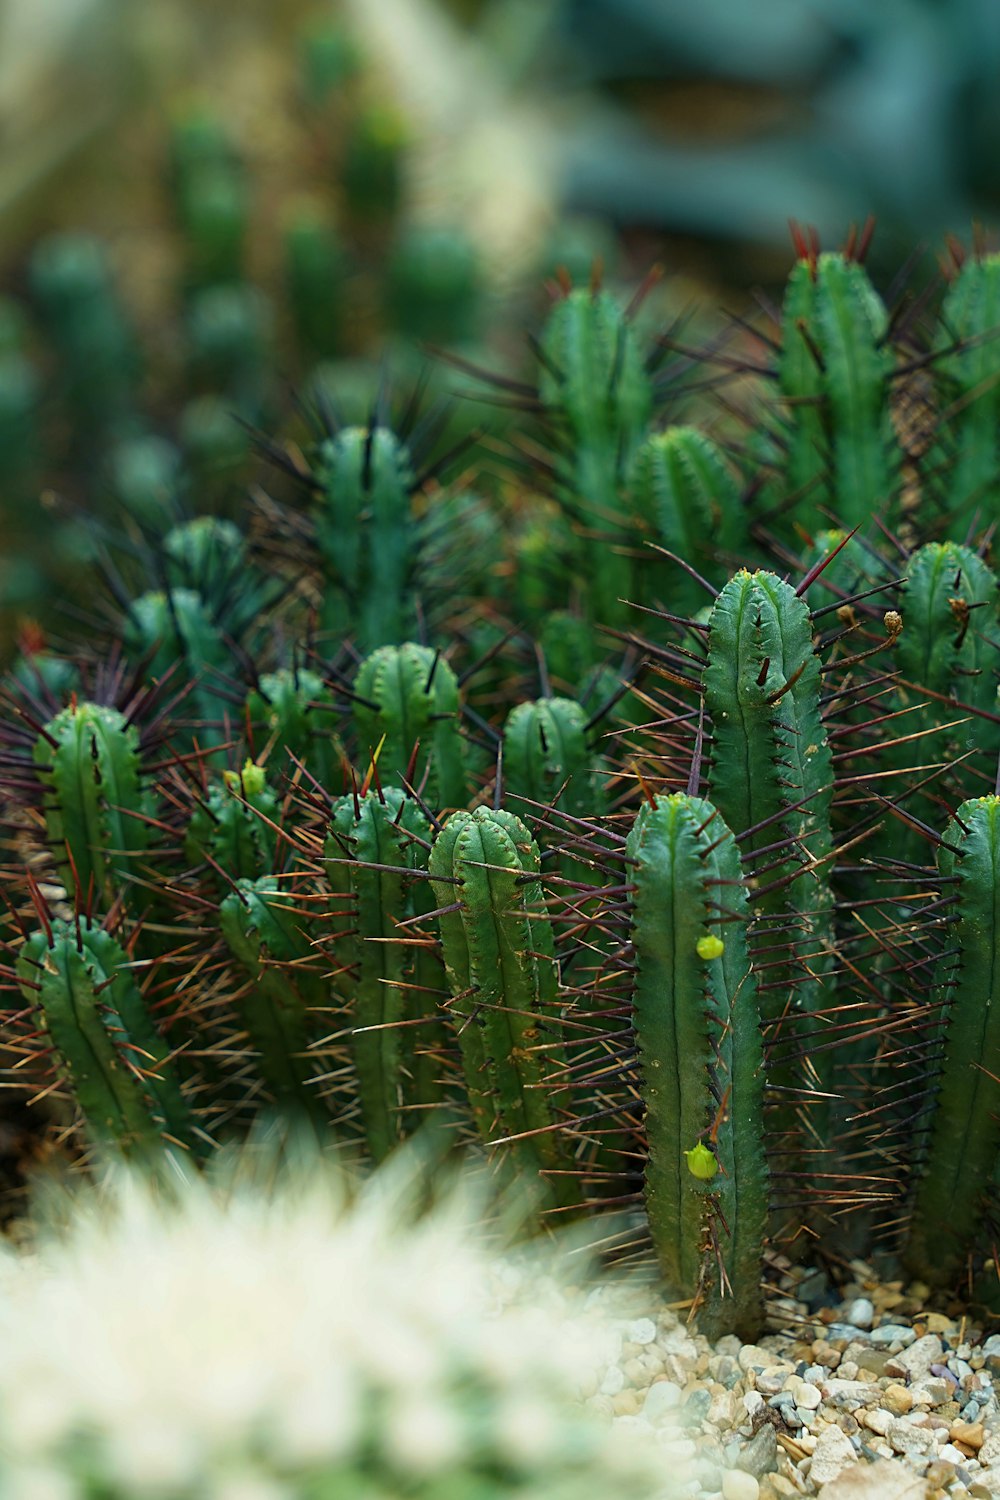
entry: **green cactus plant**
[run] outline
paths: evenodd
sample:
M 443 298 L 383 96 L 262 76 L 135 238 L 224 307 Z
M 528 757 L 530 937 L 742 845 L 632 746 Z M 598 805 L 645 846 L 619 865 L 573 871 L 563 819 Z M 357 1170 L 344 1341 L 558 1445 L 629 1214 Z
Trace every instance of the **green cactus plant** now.
M 439 904 L 442 947 L 451 992 L 450 1013 L 460 1045 L 469 1103 L 478 1132 L 487 1143 L 510 1137 L 506 1150 L 516 1168 L 529 1174 L 555 1203 L 567 1205 L 577 1201 L 579 1191 L 570 1153 L 558 1130 L 565 1122 L 557 1076 L 561 1063 L 555 954 L 537 879 L 540 869 L 538 849 L 525 825 L 510 812 L 480 808 L 471 813 L 454 812 L 433 843 L 428 867 Z
M 411 642 L 398 646 L 384 646 L 371 653 L 360 665 L 353 686 L 355 728 L 363 758 L 377 758 L 378 774 L 384 786 L 397 786 L 402 776 L 434 809 L 463 807 L 468 793 L 464 743 L 459 726 L 459 688 L 453 670 L 437 651 Z
M 441 1097 L 440 1065 L 433 1052 L 446 1041 L 439 1007 L 444 995 L 444 973 L 429 974 L 421 958 L 429 933 L 415 934 L 408 925 L 434 904 L 421 896 L 431 835 L 430 821 L 399 788 L 342 797 L 333 804 L 323 861 L 331 894 L 342 902 L 336 918 L 342 933 L 332 945 L 339 985 L 346 997 L 351 1031 L 350 1046 L 357 1079 L 362 1122 L 372 1159 L 381 1161 L 406 1134 L 408 1122 L 424 1118 L 410 1111 L 435 1104 Z
M 934 1108 L 922 1128 L 920 1146 L 913 1170 L 912 1207 L 904 1259 L 913 1272 L 933 1286 L 950 1285 L 962 1271 L 981 1227 L 1000 1153 L 1000 1120 L 997 1112 L 1000 1071 L 1000 1006 L 996 990 L 997 923 L 1000 899 L 1000 798 L 992 795 L 961 803 L 937 851 L 941 877 L 954 880 L 949 937 L 952 947 L 939 958 L 936 973 L 937 1016 L 934 1026 L 938 1072 L 934 1087 Z
M 629 835 L 625 853 L 632 864 L 633 942 L 636 958 L 634 1012 L 648 1143 L 644 1188 L 653 1242 L 666 1284 L 701 1304 L 705 1329 L 730 1328 L 752 1339 L 763 1321 L 762 1281 L 769 1189 L 764 1122 L 764 1065 L 758 997 L 747 949 L 748 906 L 737 845 L 717 809 L 707 800 L 679 793 L 643 806 Z

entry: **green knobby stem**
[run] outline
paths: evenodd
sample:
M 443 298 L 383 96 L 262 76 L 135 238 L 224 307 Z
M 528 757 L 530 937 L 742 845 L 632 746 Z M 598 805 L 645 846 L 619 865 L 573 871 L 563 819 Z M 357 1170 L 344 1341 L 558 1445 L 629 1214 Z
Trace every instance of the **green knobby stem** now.
M 578 289 L 554 305 L 542 334 L 539 394 L 552 419 L 568 437 L 570 455 L 560 476 L 560 494 L 585 532 L 580 541 L 580 561 L 586 572 L 594 619 L 607 626 L 623 623 L 627 617 L 623 600 L 631 597 L 631 565 L 623 550 L 632 542 L 621 492 L 636 449 L 644 437 L 653 410 L 654 388 L 633 323 L 609 293 Z
M 822 512 L 830 503 L 832 490 L 828 435 L 825 428 L 823 402 L 825 393 L 821 358 L 815 342 L 817 284 L 812 262 L 800 258 L 789 275 L 782 306 L 781 345 L 777 371 L 781 400 L 778 411 L 782 441 L 774 454 L 780 473 L 781 500 L 796 498 L 794 514 L 808 530 L 826 524 Z
M 260 1076 L 279 1108 L 322 1129 L 330 1120 L 317 1090 L 316 1058 L 310 1055 L 311 1014 L 326 1009 L 326 987 L 321 975 L 307 964 L 317 957 L 304 916 L 292 910 L 287 884 L 267 875 L 254 879 L 238 879 L 219 909 L 219 926 L 230 953 L 252 982 L 242 987 L 236 1005 L 254 1051 Z
M 899 707 L 909 710 L 896 721 L 898 736 L 920 735 L 920 739 L 886 748 L 886 764 L 901 770 L 967 757 L 929 784 L 915 806 L 913 797 L 906 806 L 931 825 L 942 793 L 959 802 L 994 781 L 1000 744 L 1000 725 L 986 716 L 998 714 L 997 671 L 1000 658 L 1000 589 L 995 573 L 975 552 L 954 542 L 926 544 L 911 556 L 900 602 L 903 625 L 896 648 Z M 926 858 L 926 842 L 918 832 L 895 821 L 888 831 L 891 854 L 919 864 Z M 928 772 L 918 769 L 911 774 L 914 781 L 924 780 Z
M 434 932 L 406 930 L 399 925 L 432 908 L 427 881 L 408 873 L 425 868 L 431 826 L 414 802 L 397 789 L 388 788 L 380 795 L 373 791 L 357 799 L 350 795 L 334 801 L 323 861 L 332 893 L 343 899 L 351 914 L 339 913 L 337 926 L 354 925 L 335 942 L 334 954 L 352 1028 L 350 1042 L 365 1137 L 373 1159 L 382 1160 L 405 1134 L 407 1108 L 435 1104 L 441 1100 L 440 1072 L 433 1055 L 448 1039 L 437 1004 L 444 994 L 441 969 L 432 976 L 421 959 L 421 943 Z
M 710 1336 L 725 1331 L 753 1339 L 764 1323 L 761 1282 L 768 1209 L 768 1182 L 764 1138 L 764 1072 L 757 988 L 748 958 L 746 933 L 749 911 L 735 840 L 717 810 L 707 800 L 677 793 L 643 806 L 629 835 L 626 853 L 633 863 L 632 939 L 636 960 L 633 1014 L 640 1059 L 648 1154 L 645 1172 L 645 1196 L 653 1241 L 665 1282 L 682 1295 L 700 1298 L 702 1327 Z
M 503 783 L 505 795 L 516 803 L 519 797 L 577 818 L 598 818 L 606 807 L 601 775 L 606 773 L 594 751 L 588 727 L 588 712 L 578 703 L 566 698 L 552 697 L 518 704 L 509 714 L 503 729 Z M 590 880 L 592 872 L 571 855 L 562 855 L 559 862 L 560 875 L 567 880 Z
M 246 699 L 246 719 L 253 733 L 263 735 L 260 753 L 276 764 L 281 764 L 280 750 L 304 763 L 313 777 L 323 786 L 331 786 L 335 770 L 347 763 L 343 748 L 334 731 L 334 695 L 320 674 L 308 669 L 293 667 L 262 674 Z
M 599 816 L 602 800 L 597 782 L 599 772 L 589 734 L 587 711 L 577 702 L 563 697 L 550 697 L 518 704 L 509 713 L 503 728 L 503 777 L 506 794 L 515 797 L 524 797 L 543 805 L 552 804 L 560 810 L 577 817 Z
M 129 883 L 137 873 L 136 862 L 149 848 L 154 800 L 143 784 L 139 730 L 115 707 L 86 702 L 75 703 L 60 712 L 45 727 L 34 746 L 34 760 L 43 789 L 46 836 L 55 858 L 59 878 L 72 897 L 77 890 L 85 904 L 90 890 L 106 908 L 121 892 L 126 894 L 129 906 L 141 905 L 141 893 Z
M 598 636 L 593 624 L 588 620 L 564 610 L 553 610 L 545 617 L 538 638 L 552 686 L 557 691 L 578 698 L 585 688 L 588 676 L 603 654 Z M 592 698 L 588 700 L 592 709 L 597 701 Z
M 550 1200 L 564 1207 L 579 1200 L 579 1191 L 571 1154 L 560 1131 L 565 1117 L 564 1091 L 556 1081 L 564 1061 L 558 1030 L 558 987 L 552 935 L 538 882 L 539 853 L 525 825 L 510 812 L 479 807 L 474 812 L 456 811 L 436 837 L 428 864 L 440 910 L 441 939 L 452 998 L 449 1009 L 459 1039 L 470 1108 L 479 1133 L 487 1144 L 502 1141 L 512 1166 L 538 1182 Z
M 378 648 L 361 663 L 354 684 L 354 720 L 363 763 L 378 753 L 377 768 L 382 786 L 394 786 L 409 773 L 424 800 L 436 810 L 463 806 L 467 797 L 465 747 L 459 724 L 459 691 L 455 673 L 433 649 L 412 643 Z M 410 764 L 419 745 L 415 766 Z
M 887 340 L 888 316 L 863 267 L 840 252 L 826 252 L 814 260 L 799 261 L 790 278 L 782 315 L 783 339 L 778 368 L 787 444 L 783 486 L 786 497 L 799 496 L 798 519 L 810 529 L 822 525 L 823 507 L 831 507 L 845 528 L 869 524 L 873 515 L 884 514 L 898 491 L 899 449 L 890 414 L 890 385 L 894 368 L 893 350 Z
M 827 1050 L 808 1062 L 804 1079 L 794 1052 L 799 1034 L 816 1045 L 814 1013 L 824 1009 L 832 907 L 830 884 L 832 759 L 820 709 L 820 673 L 809 608 L 790 585 L 768 572 L 738 572 L 720 593 L 710 616 L 703 690 L 712 735 L 708 790 L 729 828 L 757 831 L 739 841 L 755 916 L 754 964 L 766 969 L 766 989 L 761 993 L 771 1082 L 782 1088 L 826 1087 L 831 1066 Z M 772 1123 L 778 1134 L 800 1142 L 803 1126 L 795 1103 L 775 1104 Z M 807 1130 L 819 1140 L 826 1104 L 810 1102 Z M 767 871 L 754 873 L 763 858 Z
M 123 627 L 123 641 L 127 657 L 133 662 L 143 662 L 151 679 L 169 675 L 172 686 L 179 690 L 188 684 L 194 684 L 185 700 L 185 712 L 192 722 L 193 731 L 201 747 L 218 746 L 230 738 L 222 722 L 224 706 L 215 689 L 235 671 L 236 663 L 224 635 L 205 600 L 195 590 L 180 588 L 167 591 L 156 590 L 144 593 L 130 603 Z
M 194 808 L 184 840 L 184 853 L 192 864 L 206 862 L 219 867 L 229 879 L 254 878 L 273 872 L 277 853 L 278 838 L 274 826 L 280 818 L 280 803 L 274 791 L 268 786 L 264 769 L 248 759 L 241 771 L 226 770 L 210 787 L 203 801 Z
M 631 509 L 654 541 L 688 561 L 712 582 L 720 582 L 718 556 L 745 560 L 751 547 L 741 495 L 721 449 L 709 438 L 692 427 L 676 426 L 650 436 L 637 451 L 630 474 L 628 490 Z M 678 566 L 654 557 L 646 568 L 654 577 L 644 596 L 669 599 L 672 614 L 692 613 L 704 604 L 705 591 Z
M 955 1282 L 975 1244 L 1000 1158 L 1000 817 L 1000 798 L 992 795 L 963 803 L 949 826 L 937 859 L 942 878 L 957 877 L 954 924 L 948 931 L 948 951 L 939 961 L 937 996 L 942 1008 L 939 1032 L 942 1062 L 925 1146 L 914 1170 L 915 1184 L 909 1238 L 904 1257 L 912 1272 L 935 1287 Z
M 1000 254 L 969 256 L 943 299 L 937 345 L 942 352 L 935 366 L 947 419 L 930 456 L 929 469 L 943 473 L 942 500 L 953 536 L 967 536 L 972 515 L 980 508 L 983 522 L 990 521 L 990 502 L 1000 481 L 1000 367 L 998 363 L 997 332 L 1000 327 Z
M 376 426 L 346 428 L 323 442 L 312 466 L 321 491 L 314 512 L 317 542 L 326 584 L 321 618 L 324 631 L 350 634 L 362 651 L 368 652 L 380 646 L 402 644 L 412 633 L 416 621 L 413 590 L 418 550 L 418 530 L 411 500 L 416 480 L 408 451 L 388 428 Z
M 211 1143 L 197 1127 L 183 1094 L 168 1048 L 153 1024 L 131 972 L 129 957 L 109 932 L 83 919 L 76 923 L 56 919 L 25 942 L 17 960 L 17 975 L 27 1000 L 37 1011 L 40 1024 L 50 1039 L 60 1072 L 64 1075 L 93 1138 L 126 1151 L 154 1151 L 169 1143 L 201 1152 Z

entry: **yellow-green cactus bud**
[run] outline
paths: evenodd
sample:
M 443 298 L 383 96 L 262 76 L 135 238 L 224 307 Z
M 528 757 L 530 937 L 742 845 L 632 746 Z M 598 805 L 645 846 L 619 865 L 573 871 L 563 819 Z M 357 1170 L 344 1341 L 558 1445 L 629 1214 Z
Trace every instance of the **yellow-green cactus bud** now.
M 703 1143 L 699 1143 L 684 1153 L 690 1173 L 696 1178 L 702 1181 L 711 1181 L 718 1173 L 718 1162 L 712 1150 Z

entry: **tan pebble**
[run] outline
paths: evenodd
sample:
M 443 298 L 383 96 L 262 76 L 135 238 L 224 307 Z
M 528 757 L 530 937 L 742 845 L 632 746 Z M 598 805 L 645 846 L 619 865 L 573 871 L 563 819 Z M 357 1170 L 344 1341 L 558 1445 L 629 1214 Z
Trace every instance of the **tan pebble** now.
M 818 1339 L 813 1342 L 811 1349 L 813 1362 L 828 1369 L 835 1369 L 840 1364 L 842 1356 L 830 1343 L 824 1340 Z
M 732 1393 L 723 1389 L 714 1396 L 707 1415 L 708 1422 L 718 1428 L 728 1428 L 734 1426 L 740 1417 L 742 1402 Z
M 762 1478 L 760 1492 L 760 1500 L 786 1500 L 790 1497 L 797 1496 L 800 1492 L 798 1486 L 786 1476 L 778 1473 L 772 1473 Z
M 894 1383 L 886 1387 L 882 1395 L 882 1401 L 886 1408 L 896 1415 L 901 1415 L 911 1410 L 913 1405 L 912 1393 L 904 1386 Z
M 622 1368 L 626 1379 L 634 1388 L 646 1384 L 646 1373 L 642 1363 L 637 1357 L 625 1361 Z
M 838 1372 L 841 1378 L 847 1380 L 856 1380 L 859 1374 L 859 1367 L 856 1361 L 845 1358 L 839 1367 Z
M 895 1419 L 890 1412 L 879 1409 L 864 1412 L 861 1418 L 862 1424 L 871 1431 L 884 1436 L 888 1433 Z
M 605 1417 L 611 1417 L 614 1413 L 612 1398 L 600 1393 L 587 1400 L 586 1404 L 587 1408 Z
M 954 1326 L 953 1320 L 942 1314 L 934 1313 L 928 1313 L 923 1317 L 928 1332 L 940 1334 L 950 1331 Z
M 984 1425 L 980 1422 L 971 1423 L 958 1420 L 950 1424 L 949 1433 L 951 1440 L 964 1447 L 978 1451 L 982 1448 L 985 1438 Z
M 642 1399 L 639 1392 L 632 1390 L 623 1390 L 611 1398 L 612 1409 L 614 1416 L 626 1416 L 637 1415 L 641 1409 Z

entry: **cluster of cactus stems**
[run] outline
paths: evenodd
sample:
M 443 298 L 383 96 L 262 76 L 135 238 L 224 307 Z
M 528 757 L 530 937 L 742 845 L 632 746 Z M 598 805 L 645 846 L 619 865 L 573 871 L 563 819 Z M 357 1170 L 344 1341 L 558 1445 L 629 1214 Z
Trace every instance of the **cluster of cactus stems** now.
M 721 362 L 743 391 L 708 434 L 695 425 L 683 378 L 694 356 L 671 336 L 645 338 L 637 314 L 599 286 L 560 289 L 537 344 L 538 382 L 501 380 L 525 422 L 511 461 L 536 487 L 507 514 L 471 497 L 432 455 L 436 418 L 411 408 L 394 425 L 383 401 L 355 428 L 321 408 L 312 449 L 266 445 L 292 487 L 287 500 L 257 495 L 250 526 L 175 513 L 171 530 L 106 563 L 111 641 L 62 655 L 33 640 L 4 686 L 3 746 L 10 899 L 5 935 L 7 1081 L 27 1089 L 68 1146 L 205 1155 L 276 1110 L 345 1152 L 379 1162 L 419 1129 L 435 1130 L 533 1185 L 541 1219 L 607 1210 L 621 1216 L 605 1237 L 624 1256 L 652 1253 L 672 1294 L 688 1298 L 707 1330 L 755 1335 L 767 1319 L 770 1258 L 864 1250 L 892 1255 L 927 1281 L 988 1297 L 999 1268 L 991 1187 L 1000 1171 L 999 591 L 983 520 L 1000 487 L 996 256 L 955 254 L 937 321 L 926 297 L 887 310 L 864 272 L 864 238 L 825 253 L 805 235 L 772 333 L 739 325 Z M 912 381 L 930 389 L 921 431 L 906 427 Z

